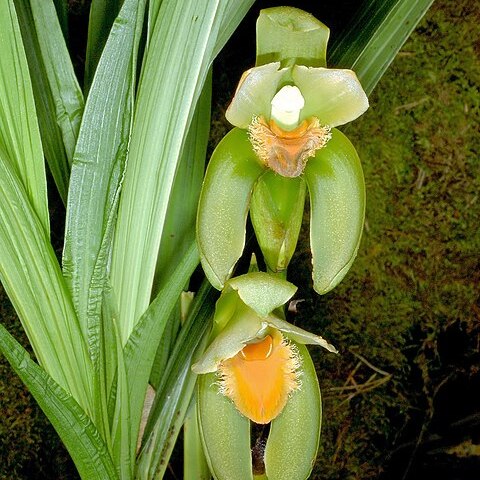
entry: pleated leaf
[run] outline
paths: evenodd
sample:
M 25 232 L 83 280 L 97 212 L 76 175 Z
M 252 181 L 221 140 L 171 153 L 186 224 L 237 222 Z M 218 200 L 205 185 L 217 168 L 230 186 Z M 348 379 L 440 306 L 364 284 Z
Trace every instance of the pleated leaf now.
M 0 279 L 17 312 L 38 360 L 56 382 L 72 394 L 79 403 L 90 413 L 89 404 L 92 397 L 91 386 L 91 366 L 86 349 L 86 343 L 80 331 L 77 319 L 54 251 L 44 230 L 30 204 L 24 188 L 6 156 L 0 148 L 0 229 Z
M 169 202 L 157 260 L 155 284 L 160 285 L 169 280 L 172 272 L 180 261 L 190 245 L 195 239 L 195 226 L 197 206 L 203 179 L 205 167 L 206 154 L 210 125 L 211 93 L 211 76 L 210 74 L 196 108 L 183 149 L 176 174 Z
M 50 87 L 47 75 L 35 29 L 35 25 L 29 0 L 14 0 L 21 30 L 29 67 L 34 95 L 38 121 L 44 153 L 46 159 L 60 196 L 64 204 L 66 204 L 71 160 L 67 156 L 60 127 L 57 122 L 55 100 Z
M 89 91 L 100 57 L 104 48 L 112 26 L 119 12 L 123 2 L 122 0 L 92 0 L 90 8 L 87 44 L 85 65 L 84 86 L 85 93 Z
M 165 284 L 138 323 L 124 349 L 125 366 L 126 374 L 129 384 L 129 395 L 131 438 L 137 438 L 142 410 L 148 382 L 157 349 L 167 322 L 177 302 L 180 292 L 198 263 L 198 254 L 195 243 L 191 242 L 189 249 L 173 273 L 170 281 Z M 165 373 L 161 372 L 160 377 Z M 131 446 L 135 448 L 135 443 Z
M 111 241 L 131 126 L 134 96 L 136 65 L 136 53 L 141 32 L 145 1 L 126 0 L 124 5 L 113 27 L 98 66 L 88 98 L 75 152 L 71 175 L 67 213 L 63 266 L 65 277 L 69 286 L 82 327 L 88 338 L 90 353 L 95 365 L 98 361 L 99 321 L 103 289 L 106 277 L 106 267 L 110 254 Z
M 206 342 L 209 324 L 216 296 L 213 289 L 205 281 L 193 301 L 186 321 L 181 331 L 157 392 L 153 406 L 145 429 L 143 446 L 137 460 L 137 475 L 139 479 L 161 478 L 168 464 L 168 461 L 188 408 L 195 385 L 196 376 L 191 370 L 191 365 L 196 358 L 197 354 L 202 352 Z
M 120 303 L 122 338 L 125 342 L 137 321 L 146 309 L 150 299 L 157 255 L 163 230 L 167 206 L 178 161 L 197 100 L 204 83 L 217 41 L 219 29 L 232 20 L 224 16 L 227 2 L 221 0 L 196 2 L 163 0 L 146 54 L 139 90 L 127 170 L 120 204 L 112 262 L 112 283 Z
M 161 287 L 170 280 L 172 274 L 191 244 L 195 239 L 195 225 L 197 204 L 203 179 L 210 122 L 211 96 L 211 73 L 210 73 L 200 98 L 185 142 L 170 198 L 157 261 L 153 292 L 155 296 Z M 155 389 L 158 385 L 171 349 L 180 325 L 180 306 L 178 305 L 173 311 L 167 324 L 156 354 L 150 382 Z
M 356 16 L 346 30 L 346 34 L 333 45 L 329 52 L 329 64 L 337 67 L 350 68 L 355 71 L 366 93 L 370 94 L 404 43 L 433 2 L 433 0 L 371 0 L 362 3 L 360 14 Z
M 118 478 L 112 460 L 104 443 L 95 427 L 77 402 L 37 364 L 30 357 L 28 353 L 8 332 L 4 327 L 0 324 L 0 349 L 20 378 L 25 384 L 56 430 L 70 454 L 82 478 L 90 480 L 114 480 Z
M 13 0 L 2 0 L 0 6 L 0 145 L 26 190 L 28 199 L 35 213 L 41 222 L 44 232 L 49 232 L 49 222 L 46 192 L 46 184 L 45 171 L 42 148 L 28 66 Z
M 56 121 L 60 128 L 68 161 L 71 164 L 84 107 L 83 95 L 78 83 L 58 19 L 52 0 L 30 0 L 31 7 L 36 33 L 49 86 L 55 106 Z

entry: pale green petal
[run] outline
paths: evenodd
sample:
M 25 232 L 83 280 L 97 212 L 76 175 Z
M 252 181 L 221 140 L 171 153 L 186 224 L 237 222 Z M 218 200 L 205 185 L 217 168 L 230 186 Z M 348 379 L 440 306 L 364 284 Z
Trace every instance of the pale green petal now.
M 305 106 L 301 113 L 301 120 L 315 115 L 321 123 L 333 127 L 347 123 L 355 119 L 365 112 L 369 106 L 368 99 L 358 79 L 353 71 L 344 69 L 311 68 L 303 66 L 294 66 L 292 74 L 295 85 L 300 89 L 305 100 Z
M 245 480 L 253 480 L 250 442 L 250 423 L 249 419 L 240 414 L 231 400 L 219 393 L 215 373 L 202 376 L 199 380 L 199 385 L 197 393 L 198 419 L 204 451 L 212 474 L 216 480 L 240 479 Z M 210 478 L 210 476 L 201 478 Z
M 268 326 L 252 309 L 240 304 L 239 310 L 221 333 L 217 336 L 206 350 L 202 357 L 192 367 L 193 372 L 197 374 L 203 374 L 213 372 L 217 370 L 221 361 L 231 358 L 243 349 L 246 344 L 256 339 L 260 339 L 264 336 Z
M 302 344 L 310 344 L 322 346 L 324 348 L 333 353 L 338 353 L 337 349 L 320 336 L 314 334 L 293 325 L 275 316 L 270 316 L 266 321 L 268 325 L 277 329 L 284 333 L 287 337 L 296 342 Z
M 260 164 L 254 152 L 246 131 L 234 127 L 220 142 L 212 155 L 207 169 L 199 202 L 197 220 L 197 241 L 202 265 L 206 275 L 212 285 L 219 290 L 223 288 L 225 282 L 231 275 L 235 265 L 244 250 L 245 240 L 245 229 L 253 185 L 264 169 Z
M 261 317 L 265 317 L 275 309 L 283 305 L 295 294 L 297 287 L 288 281 L 275 277 L 264 272 L 254 272 L 233 278 L 226 283 L 229 287 L 237 291 L 239 296 L 243 302 L 256 312 Z
M 310 224 L 310 241 L 312 253 L 313 275 L 313 285 L 316 292 L 322 294 L 329 292 L 343 279 L 355 259 L 359 246 L 363 228 L 365 212 L 365 185 L 361 162 L 353 146 L 346 136 L 337 129 L 333 129 L 331 138 L 325 147 L 317 151 L 316 156 L 308 160 L 304 173 L 310 196 L 311 215 Z
M 280 62 L 275 62 L 252 68 L 244 73 L 240 81 L 234 96 L 226 112 L 226 117 L 229 122 L 234 125 L 241 128 L 247 128 L 251 122 L 253 116 L 263 116 L 267 118 L 270 116 L 271 105 L 270 103 L 277 91 L 283 76 L 287 73 L 288 69 L 280 69 Z
M 284 409 L 279 416 L 272 421 L 265 451 L 265 464 L 268 480 L 304 480 L 308 479 L 315 461 L 320 438 L 322 410 L 320 391 L 314 365 L 306 347 L 298 344 L 298 349 L 302 364 L 301 387 L 291 395 Z
M 223 290 L 221 296 L 217 301 L 215 306 L 214 323 L 214 328 L 213 335 L 217 335 L 221 331 L 223 330 L 234 314 L 238 306 L 239 298 L 237 292 L 233 290 Z

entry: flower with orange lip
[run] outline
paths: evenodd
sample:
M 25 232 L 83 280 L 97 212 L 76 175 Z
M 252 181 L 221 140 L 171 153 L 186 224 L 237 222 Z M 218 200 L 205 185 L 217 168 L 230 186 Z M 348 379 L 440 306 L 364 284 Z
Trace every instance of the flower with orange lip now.
M 361 164 L 353 145 L 336 127 L 352 121 L 368 109 L 368 100 L 354 72 L 350 70 L 326 68 L 325 60 L 328 29 L 316 19 L 296 9 L 275 8 L 262 11 L 258 21 L 263 25 L 268 22 L 270 35 L 286 39 L 279 48 L 270 44 L 266 34 L 260 35 L 261 29 L 257 30 L 257 65 L 243 74 L 231 103 L 226 112 L 226 118 L 235 127 L 219 143 L 209 162 L 200 198 L 197 219 L 197 238 L 202 265 L 209 280 L 216 289 L 223 289 L 244 249 L 246 220 L 249 212 L 258 242 L 269 270 L 273 272 L 284 272 L 295 250 L 302 220 L 306 191 L 309 191 L 311 208 L 310 229 L 314 289 L 322 295 L 334 288 L 347 273 L 357 253 L 363 227 L 365 207 L 365 188 Z M 312 31 L 316 45 L 309 40 Z
M 302 387 L 302 361 L 296 344 L 314 344 L 322 346 L 333 353 L 337 350 L 321 337 L 308 332 L 285 321 L 275 311 L 289 300 L 296 291 L 296 287 L 285 280 L 279 279 L 262 272 L 254 272 L 237 277 L 228 281 L 217 304 L 214 320 L 213 340 L 201 358 L 192 368 L 195 373 L 202 374 L 217 372 L 217 387 L 219 392 L 230 399 L 240 413 L 254 422 L 261 424 L 269 423 L 281 413 L 293 393 Z
M 321 337 L 301 329 L 284 320 L 282 307 L 295 293 L 296 287 L 287 281 L 263 272 L 253 272 L 228 280 L 216 305 L 210 345 L 192 368 L 199 375 L 197 395 L 197 419 L 205 455 L 214 478 L 218 480 L 241 479 L 253 479 L 264 473 L 268 479 L 305 479 L 309 475 L 318 449 L 321 426 L 321 396 L 314 366 L 305 344 L 319 345 L 334 353 L 336 349 Z M 252 443 L 252 431 L 262 429 L 263 436 Z M 252 422 L 263 426 L 252 429 Z

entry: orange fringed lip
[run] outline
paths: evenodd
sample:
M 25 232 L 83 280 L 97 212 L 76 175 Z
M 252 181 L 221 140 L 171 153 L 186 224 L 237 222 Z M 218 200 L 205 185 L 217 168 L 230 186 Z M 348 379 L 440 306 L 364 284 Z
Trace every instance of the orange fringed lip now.
M 291 131 L 282 130 L 272 119 L 268 124 L 263 117 L 255 117 L 249 127 L 249 136 L 254 150 L 262 163 L 284 177 L 296 177 L 302 174 L 308 158 L 314 156 L 316 151 L 325 146 L 331 137 L 331 127 L 320 125 L 316 117 L 305 120 L 296 128 Z
M 220 391 L 234 402 L 237 409 L 245 416 L 256 423 L 263 424 L 268 423 L 281 413 L 287 402 L 290 394 L 300 386 L 299 375 L 300 360 L 295 346 L 286 341 L 280 332 L 275 331 L 257 343 L 248 344 L 235 356 L 222 362 L 219 369 L 221 377 L 220 382 Z

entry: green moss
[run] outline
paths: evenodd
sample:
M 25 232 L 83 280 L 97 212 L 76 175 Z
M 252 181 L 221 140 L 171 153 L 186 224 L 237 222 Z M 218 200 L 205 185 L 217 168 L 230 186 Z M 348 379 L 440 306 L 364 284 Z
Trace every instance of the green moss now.
M 423 422 L 427 429 L 433 416 L 438 385 L 452 373 L 470 377 L 478 354 L 478 301 L 480 231 L 478 144 L 478 82 L 480 71 L 474 43 L 480 7 L 469 1 L 449 2 L 445 0 L 435 3 L 374 91 L 369 112 L 349 127 L 348 133 L 363 162 L 367 186 L 367 207 L 365 231 L 358 257 L 343 283 L 327 296 L 313 297 L 307 284 L 299 295 L 306 300 L 299 321 L 311 329 L 318 329 L 342 351 L 338 358 L 319 352 L 314 353 L 324 397 L 324 426 L 321 451 L 312 479 L 358 479 L 377 478 L 400 439 L 418 437 Z M 291 279 L 297 283 L 308 277 L 308 238 L 304 236 L 291 272 Z M 462 355 L 448 365 L 440 344 L 452 334 L 462 338 Z M 383 376 L 353 354 L 361 355 L 374 366 L 392 375 L 376 388 L 368 391 L 369 381 L 382 380 Z M 362 387 L 353 388 L 353 380 Z

